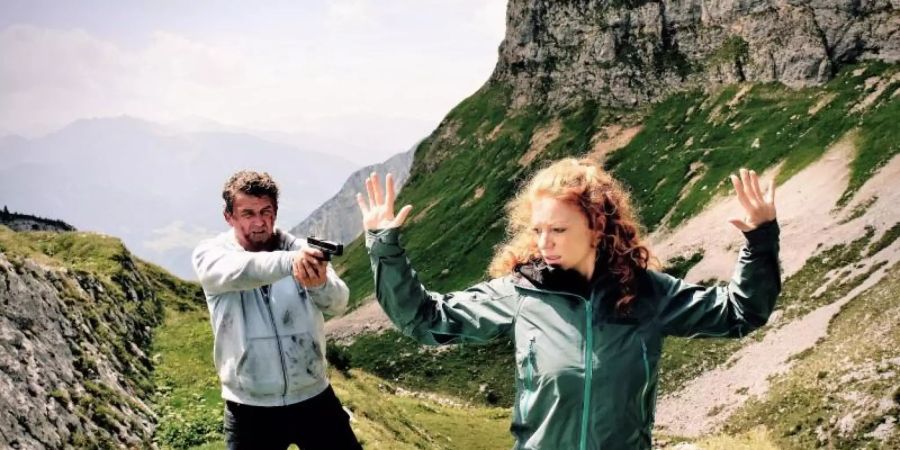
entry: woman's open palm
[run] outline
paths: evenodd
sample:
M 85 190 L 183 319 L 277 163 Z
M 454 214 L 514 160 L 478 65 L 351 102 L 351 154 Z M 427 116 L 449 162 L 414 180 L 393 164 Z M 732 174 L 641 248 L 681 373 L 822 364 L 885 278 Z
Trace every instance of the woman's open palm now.
M 397 228 L 402 226 L 411 210 L 412 205 L 405 205 L 395 216 L 394 211 L 394 202 L 396 197 L 393 176 L 389 172 L 385 178 L 385 189 L 383 193 L 376 173 L 373 172 L 365 181 L 368 200 L 368 204 L 364 200 L 362 194 L 357 193 L 357 201 L 363 217 L 363 226 L 366 231 L 378 229 Z
M 730 176 L 739 201 L 744 210 L 744 219 L 734 218 L 729 221 L 742 232 L 748 232 L 767 222 L 775 220 L 776 216 L 775 201 L 775 187 L 774 180 L 770 182 L 765 192 L 761 190 L 758 177 L 755 171 L 740 168 L 739 174 Z

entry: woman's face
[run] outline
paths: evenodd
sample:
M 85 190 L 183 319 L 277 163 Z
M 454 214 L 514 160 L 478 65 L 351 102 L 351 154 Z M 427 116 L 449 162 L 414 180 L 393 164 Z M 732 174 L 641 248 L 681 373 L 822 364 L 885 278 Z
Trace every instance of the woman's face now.
M 538 248 L 542 257 L 547 264 L 553 265 L 566 269 L 574 269 L 589 279 L 593 273 L 596 254 L 596 248 L 593 244 L 598 240 L 599 232 L 590 229 L 586 215 L 575 205 L 550 197 L 538 197 L 531 202 L 532 209 L 531 224 Z

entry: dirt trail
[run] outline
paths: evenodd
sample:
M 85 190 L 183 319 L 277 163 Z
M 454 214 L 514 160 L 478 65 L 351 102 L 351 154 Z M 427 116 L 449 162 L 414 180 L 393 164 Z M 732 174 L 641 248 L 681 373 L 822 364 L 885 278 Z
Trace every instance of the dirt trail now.
M 392 327 L 392 325 L 380 306 L 372 297 L 365 299 L 364 304 L 349 314 L 329 320 L 325 325 L 325 331 L 328 339 L 332 339 L 342 343 L 347 343 L 353 340 L 354 337 L 362 333 L 367 333 L 378 332 Z

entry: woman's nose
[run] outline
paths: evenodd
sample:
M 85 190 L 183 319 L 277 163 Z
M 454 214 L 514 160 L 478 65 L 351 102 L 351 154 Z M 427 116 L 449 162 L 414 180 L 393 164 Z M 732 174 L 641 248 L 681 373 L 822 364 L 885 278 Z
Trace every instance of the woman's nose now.
M 551 239 L 550 241 L 548 233 L 542 232 L 540 232 L 538 240 L 538 244 L 539 248 L 544 249 L 548 249 L 552 244 Z

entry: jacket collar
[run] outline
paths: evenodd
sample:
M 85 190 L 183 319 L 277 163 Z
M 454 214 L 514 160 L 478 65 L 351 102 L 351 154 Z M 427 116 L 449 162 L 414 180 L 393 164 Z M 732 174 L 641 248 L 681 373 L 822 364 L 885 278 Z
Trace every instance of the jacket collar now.
M 609 286 L 608 282 L 611 276 L 608 271 L 601 269 L 599 264 L 595 265 L 595 271 L 590 280 L 585 279 L 583 275 L 572 269 L 564 269 L 549 265 L 541 260 L 534 260 L 518 265 L 514 270 L 514 281 L 520 286 L 525 288 L 574 294 L 587 299 L 591 297 L 593 292 L 599 289 L 604 289 Z

